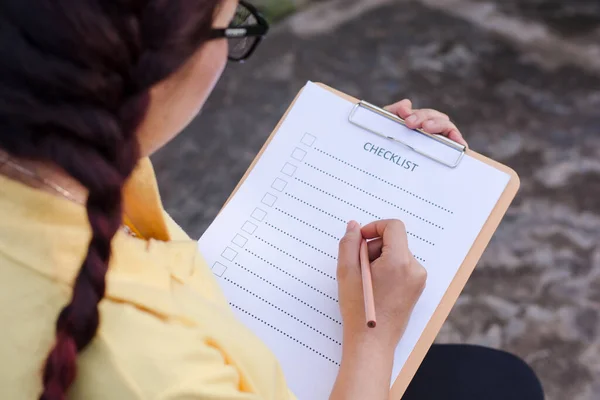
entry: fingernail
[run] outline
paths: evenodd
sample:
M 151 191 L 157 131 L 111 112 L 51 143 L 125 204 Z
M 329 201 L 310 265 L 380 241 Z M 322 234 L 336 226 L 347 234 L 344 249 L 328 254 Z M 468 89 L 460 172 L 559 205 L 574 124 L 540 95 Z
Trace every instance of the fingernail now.
M 354 228 L 356 224 L 356 222 L 354 221 L 349 221 L 347 225 L 347 229 L 346 231 L 347 233 L 354 229 Z
M 413 114 L 414 115 L 409 116 L 406 120 L 407 122 L 412 123 L 416 122 L 417 120 L 417 116 Z

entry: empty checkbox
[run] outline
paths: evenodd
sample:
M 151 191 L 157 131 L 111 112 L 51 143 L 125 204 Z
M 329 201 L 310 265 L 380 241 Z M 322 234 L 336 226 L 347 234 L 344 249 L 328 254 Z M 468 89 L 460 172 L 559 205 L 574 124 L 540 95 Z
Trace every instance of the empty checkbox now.
M 297 168 L 295 165 L 288 163 L 286 163 L 282 169 L 281 172 L 286 175 L 292 177 L 295 173 Z
M 306 132 L 301 141 L 301 143 L 302 143 L 310 147 L 313 145 L 316 139 L 316 137 Z
M 287 184 L 287 182 L 286 181 L 279 178 L 276 178 L 272 185 L 270 186 L 274 189 L 280 192 L 282 192 L 285 188 Z
M 237 235 L 233 238 L 232 243 L 242 248 L 244 247 L 248 240 L 247 238 L 239 234 L 235 234 Z
M 263 221 L 267 214 L 267 212 L 259 208 L 256 208 L 251 215 L 251 217 L 259 221 Z
M 305 150 L 299 148 L 295 148 L 293 152 L 292 153 L 291 157 L 295 159 L 295 160 L 302 161 L 305 157 L 307 153 Z
M 229 261 L 234 261 L 235 257 L 239 254 L 236 251 L 229 247 L 228 247 L 223 251 L 222 256 L 223 257 Z
M 222 277 L 225 272 L 227 269 L 228 268 L 224 265 L 218 262 L 217 262 L 213 265 L 212 269 L 213 273 L 217 276 Z
M 249 221 L 246 221 L 243 225 L 241 229 L 243 231 L 252 235 L 256 230 L 258 226 L 255 224 Z
M 277 199 L 277 197 L 267 192 L 261 201 L 264 204 L 270 207 L 272 207 L 275 203 Z

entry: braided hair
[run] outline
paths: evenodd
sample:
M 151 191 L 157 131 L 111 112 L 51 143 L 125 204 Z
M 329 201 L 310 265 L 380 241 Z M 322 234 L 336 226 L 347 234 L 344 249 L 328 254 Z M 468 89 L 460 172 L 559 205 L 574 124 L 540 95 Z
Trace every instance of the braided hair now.
M 111 252 L 111 240 L 122 223 L 122 188 L 139 160 L 139 147 L 136 136 L 136 129 L 145 116 L 150 100 L 149 88 L 172 74 L 188 60 L 208 38 L 218 0 L 1 0 L 0 5 L 0 148 L 15 157 L 54 163 L 88 189 L 86 208 L 92 235 L 88 249 L 75 281 L 71 299 L 59 314 L 56 325 L 56 343 L 47 358 L 43 373 L 43 391 L 39 399 L 48 400 L 65 399 L 67 390 L 76 377 L 76 357 L 93 339 L 99 324 L 98 304 L 105 294 L 105 280 Z

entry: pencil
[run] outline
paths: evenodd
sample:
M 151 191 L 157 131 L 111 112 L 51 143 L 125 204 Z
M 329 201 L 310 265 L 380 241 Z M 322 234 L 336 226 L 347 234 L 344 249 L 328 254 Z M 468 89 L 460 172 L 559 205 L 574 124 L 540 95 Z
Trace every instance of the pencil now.
M 364 301 L 365 305 L 366 323 L 369 328 L 374 328 L 376 325 L 376 319 L 374 299 L 372 282 L 371 269 L 368 252 L 367 242 L 363 238 L 360 249 L 360 260 L 362 279 Z

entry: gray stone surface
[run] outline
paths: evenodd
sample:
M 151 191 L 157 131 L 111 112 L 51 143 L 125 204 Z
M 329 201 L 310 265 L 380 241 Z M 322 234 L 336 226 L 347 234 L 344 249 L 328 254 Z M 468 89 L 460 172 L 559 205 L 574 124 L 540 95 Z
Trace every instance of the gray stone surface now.
M 378 6 L 314 35 L 300 35 L 290 22 L 279 26 L 247 64 L 230 66 L 200 117 L 181 136 L 153 157 L 167 210 L 193 236 L 197 238 L 210 223 L 305 80 L 320 81 L 375 103 L 384 104 L 409 96 L 418 106 L 438 108 L 452 116 L 474 149 L 512 166 L 521 176 L 523 187 L 438 338 L 440 342 L 478 343 L 514 352 L 529 362 L 541 378 L 549 400 L 600 400 L 600 76 L 568 64 L 556 69 L 545 68 L 543 60 L 528 58 L 528 51 L 472 23 L 414 2 L 378 0 Z M 525 14 L 515 1 L 499 3 L 506 13 L 546 24 L 566 38 L 575 35 L 577 40 L 598 34 L 598 24 L 590 23 L 585 30 L 559 30 L 560 17 L 551 21 Z
M 578 37 L 596 31 L 600 22 L 600 2 L 593 0 L 561 1 L 551 0 L 505 0 L 498 3 L 499 7 L 515 16 L 519 16 L 534 20 L 542 21 L 551 28 L 569 37 Z

